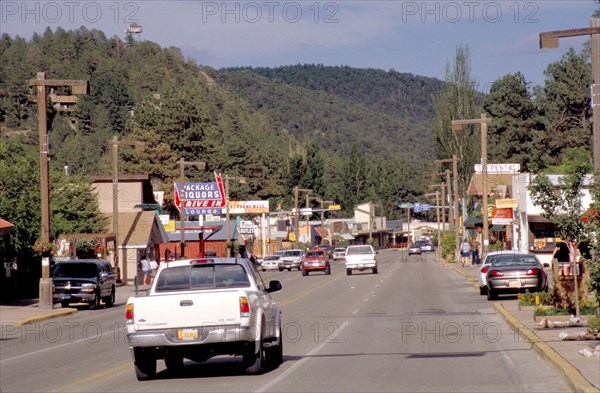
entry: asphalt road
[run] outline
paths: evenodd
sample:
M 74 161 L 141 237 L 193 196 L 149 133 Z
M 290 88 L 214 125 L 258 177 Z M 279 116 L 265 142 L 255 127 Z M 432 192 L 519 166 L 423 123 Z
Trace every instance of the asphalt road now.
M 414 392 L 563 392 L 570 391 L 559 375 L 495 313 L 493 306 L 459 275 L 433 260 L 433 255 L 408 257 L 401 251 L 383 251 L 379 256 L 379 275 L 366 272 L 346 276 L 342 263 L 332 263 L 332 274 L 314 273 L 304 278 L 299 271 L 271 271 L 262 273 L 265 280 L 279 279 L 284 290 L 273 294 L 283 309 L 284 331 L 284 363 L 278 368 L 259 376 L 244 375 L 240 359 L 221 356 L 203 363 L 186 362 L 184 372 L 175 378 L 168 375 L 159 360 L 157 380 L 142 382 L 136 380 L 128 348 L 124 341 L 124 302 L 110 309 L 90 310 L 83 309 L 75 315 L 24 326 L 5 337 L 0 343 L 0 391 L 5 392 L 114 392 L 156 391 L 257 392 L 397 392 L 401 391 Z

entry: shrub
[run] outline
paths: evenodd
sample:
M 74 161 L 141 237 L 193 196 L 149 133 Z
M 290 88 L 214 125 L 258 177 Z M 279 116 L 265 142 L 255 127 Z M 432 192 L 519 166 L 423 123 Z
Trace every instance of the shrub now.
M 454 236 L 454 232 L 447 231 L 442 234 L 441 242 L 442 250 L 442 255 L 445 256 L 451 255 L 454 257 L 455 252 L 456 248 L 456 244 Z

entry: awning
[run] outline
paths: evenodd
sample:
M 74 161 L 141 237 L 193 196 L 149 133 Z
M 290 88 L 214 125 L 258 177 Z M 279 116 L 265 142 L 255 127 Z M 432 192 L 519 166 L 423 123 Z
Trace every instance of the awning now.
M 345 240 L 353 240 L 356 238 L 350 234 L 346 233 L 343 233 L 338 235 L 343 238 Z
M 504 232 L 505 230 L 505 226 L 503 225 L 494 225 L 489 228 L 490 231 Z
M 329 235 L 327 231 L 321 227 L 315 227 L 313 228 L 317 235 L 323 239 L 328 238 Z

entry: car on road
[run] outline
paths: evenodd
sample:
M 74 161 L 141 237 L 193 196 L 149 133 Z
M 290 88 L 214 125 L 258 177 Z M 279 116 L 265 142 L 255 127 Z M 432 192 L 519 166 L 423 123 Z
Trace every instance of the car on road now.
M 346 274 L 351 275 L 356 270 L 358 271 L 371 270 L 373 274 L 378 274 L 378 268 L 376 256 L 376 253 L 371 245 L 353 245 L 346 248 L 345 259 Z
M 408 255 L 418 254 L 419 256 L 422 252 L 422 249 L 420 245 L 418 243 L 414 243 L 408 247 Z
M 542 264 L 535 255 L 530 254 L 513 253 L 506 255 L 500 255 L 495 257 L 486 274 L 487 300 L 496 300 L 499 294 L 511 294 L 524 292 L 528 290 L 532 292 L 537 292 L 546 290 L 548 286 L 547 276 Z
M 490 252 L 485 256 L 479 269 L 479 273 L 478 278 L 479 283 L 480 295 L 486 295 L 487 291 L 487 273 L 492 262 L 500 255 L 508 255 L 513 254 L 516 252 L 511 250 L 509 251 L 505 250 L 503 251 L 496 251 Z
M 436 250 L 435 249 L 432 242 L 428 240 L 422 240 L 420 241 L 416 241 L 418 242 L 414 243 L 420 247 L 422 252 L 433 252 Z
M 325 250 L 308 250 L 304 255 L 302 259 L 301 265 L 302 275 L 306 276 L 312 271 L 324 271 L 326 275 L 331 274 L 331 269 L 328 256 Z
M 478 281 L 479 283 L 480 295 L 487 295 L 487 273 L 494 260 L 503 255 L 509 255 L 520 254 L 513 250 L 502 250 L 498 251 L 489 252 L 485 257 L 479 269 Z M 549 267 L 549 264 L 546 263 L 542 265 L 545 267 Z
M 281 255 L 273 255 L 265 257 L 261 263 L 260 267 L 262 271 L 270 270 L 274 270 L 278 269 L 279 265 L 279 262 L 281 258 Z
M 68 307 L 73 303 L 87 303 L 91 309 L 98 308 L 102 300 L 107 307 L 111 307 L 115 304 L 116 290 L 116 276 L 109 262 L 105 260 L 83 259 L 58 262 L 52 269 L 53 295 L 53 301 L 61 303 L 62 307 Z
M 346 250 L 346 247 L 336 247 L 334 250 L 332 259 L 336 261 L 342 259 L 344 259 Z
M 303 255 L 303 251 L 299 249 L 292 249 L 288 250 L 285 250 L 279 262 L 278 266 L 278 270 L 282 271 L 286 268 L 289 272 L 293 269 L 300 270 L 301 263 Z

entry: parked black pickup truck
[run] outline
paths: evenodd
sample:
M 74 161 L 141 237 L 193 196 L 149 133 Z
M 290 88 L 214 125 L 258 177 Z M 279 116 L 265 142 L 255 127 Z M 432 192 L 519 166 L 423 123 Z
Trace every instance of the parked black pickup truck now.
M 83 260 L 72 260 L 60 262 L 54 266 L 52 271 L 53 289 L 53 298 L 54 302 L 60 302 L 63 307 L 67 307 L 72 303 L 88 303 L 91 308 L 98 308 L 102 299 L 107 307 L 112 307 L 115 301 L 116 287 L 116 276 L 109 262 L 104 260 Z

